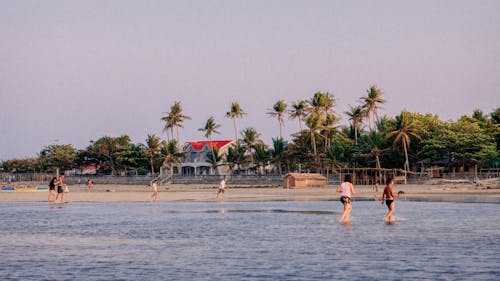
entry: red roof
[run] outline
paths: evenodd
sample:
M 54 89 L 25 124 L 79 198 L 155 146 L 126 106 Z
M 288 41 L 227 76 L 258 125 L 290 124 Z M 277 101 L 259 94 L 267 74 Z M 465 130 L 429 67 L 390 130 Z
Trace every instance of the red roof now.
M 217 147 L 215 148 L 220 149 L 228 144 L 232 142 L 233 141 L 227 140 L 217 140 L 212 141 L 201 141 L 191 142 L 187 142 L 194 150 L 198 151 L 200 150 L 206 145 L 210 148 Z

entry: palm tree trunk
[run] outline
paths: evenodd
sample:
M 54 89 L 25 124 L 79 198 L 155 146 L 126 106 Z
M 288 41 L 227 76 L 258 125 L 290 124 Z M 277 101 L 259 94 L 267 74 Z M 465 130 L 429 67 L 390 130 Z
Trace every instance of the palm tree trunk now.
M 237 131 L 236 120 L 237 119 L 233 118 L 233 123 L 235 134 L 235 142 L 239 141 L 238 140 Z
M 407 148 L 406 140 L 403 137 L 402 143 L 403 141 L 403 145 L 405 156 L 405 163 L 404 168 L 405 166 L 405 171 L 409 171 L 409 164 Z
M 279 118 L 279 122 L 280 134 L 280 139 L 283 139 L 282 134 L 282 122 Z
M 298 120 L 301 133 L 303 129 L 302 124 L 302 119 L 299 115 L 298 118 Z
M 210 148 L 212 153 L 212 157 L 214 165 L 216 164 L 216 159 L 213 146 L 211 138 L 209 136 L 208 140 L 209 138 Z M 215 168 L 213 172 L 214 172 L 215 175 Z
M 154 168 L 153 161 L 153 157 L 150 158 L 151 172 L 152 176 L 154 176 Z

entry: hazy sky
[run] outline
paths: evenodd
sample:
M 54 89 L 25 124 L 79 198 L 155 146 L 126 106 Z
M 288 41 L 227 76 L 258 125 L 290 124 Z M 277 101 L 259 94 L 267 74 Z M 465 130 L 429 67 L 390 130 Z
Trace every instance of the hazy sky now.
M 143 142 L 149 132 L 166 137 L 162 132 L 163 123 L 160 119 L 174 101 L 181 101 L 186 114 L 192 116 L 181 132 L 182 140 L 202 140 L 203 134 L 197 131 L 211 115 L 222 125 L 220 139 L 232 139 L 234 135 L 231 120 L 224 117 L 232 101 L 238 101 L 248 114 L 238 122 L 240 129 L 251 126 L 257 128 L 266 142 L 279 135 L 278 122 L 265 114 L 279 98 L 290 102 L 310 97 L 318 90 L 331 92 L 338 100 L 336 111 L 342 113 L 343 123 L 348 122 L 344 112 L 361 97 L 373 83 L 382 89 L 387 102 L 382 113 L 393 117 L 405 108 L 411 111 L 437 114 L 442 120 L 455 119 L 478 108 L 488 113 L 500 105 L 500 1 L 284 1 L 66 1 L 46 1 L 0 0 L 0 159 L 35 156 L 43 146 L 55 143 L 72 144 L 77 148 L 85 148 L 89 142 L 105 135 L 117 136 L 127 134 L 136 142 Z M 297 131 L 299 126 L 295 120 L 286 120 L 286 134 Z

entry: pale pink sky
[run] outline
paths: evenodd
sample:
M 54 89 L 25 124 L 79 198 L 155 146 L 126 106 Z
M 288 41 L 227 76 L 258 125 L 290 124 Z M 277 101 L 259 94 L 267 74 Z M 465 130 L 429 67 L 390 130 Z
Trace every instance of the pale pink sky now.
M 487 113 L 500 106 L 500 1 L 480 1 L 0 1 L 0 159 L 35 156 L 43 146 L 55 143 L 72 144 L 77 148 L 85 148 L 90 140 L 109 135 L 129 134 L 134 142 L 143 142 L 149 132 L 161 135 L 163 125 L 160 119 L 174 101 L 179 100 L 193 120 L 186 122 L 182 135 L 182 141 L 203 139 L 202 133 L 197 131 L 211 115 L 222 125 L 220 139 L 233 139 L 232 121 L 223 117 L 232 101 L 238 101 L 249 114 L 239 121 L 239 128 L 256 127 L 266 142 L 278 135 L 278 123 L 265 114 L 279 98 L 290 102 L 310 97 L 318 90 L 332 92 L 338 100 L 336 110 L 347 123 L 344 113 L 373 83 L 383 89 L 387 100 L 383 113 L 393 117 L 404 108 L 416 112 L 437 114 L 443 119 L 455 119 L 478 108 Z M 286 120 L 286 135 L 298 130 L 297 122 Z

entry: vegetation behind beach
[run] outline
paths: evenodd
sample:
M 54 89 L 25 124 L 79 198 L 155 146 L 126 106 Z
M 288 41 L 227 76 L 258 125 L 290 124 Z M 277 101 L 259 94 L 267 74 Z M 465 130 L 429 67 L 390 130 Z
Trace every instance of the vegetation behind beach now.
M 427 165 L 442 166 L 449 170 L 453 168 L 460 169 L 467 165 L 476 165 L 480 168 L 498 167 L 500 163 L 500 107 L 488 114 L 476 109 L 469 115 L 464 115 L 457 120 L 442 121 L 436 114 L 422 114 L 402 110 L 398 116 L 390 117 L 380 114 L 384 102 L 382 90 L 372 85 L 367 91 L 367 95 L 361 98 L 344 113 L 335 109 L 336 99 L 331 93 L 316 92 L 311 98 L 288 103 L 280 99 L 268 109 L 267 114 L 274 120 L 279 131 L 270 143 L 263 143 L 258 126 L 238 130 L 237 119 L 249 117 L 238 102 L 232 102 L 227 113 L 211 117 L 198 129 L 209 142 L 218 138 L 218 119 L 229 118 L 233 120 L 234 138 L 227 138 L 235 141 L 226 154 L 222 154 L 215 148 L 205 160 L 215 166 L 228 165 L 231 173 L 240 168 L 250 168 L 256 174 L 281 174 L 291 171 L 326 172 L 340 168 L 360 167 L 381 168 L 400 168 L 410 172 Z M 87 147 L 78 149 L 69 144 L 53 144 L 44 146 L 37 157 L 4 161 L 1 166 L 4 172 L 47 172 L 58 168 L 62 170 L 79 169 L 90 166 L 95 166 L 100 174 L 120 174 L 134 172 L 138 174 L 157 173 L 162 165 L 171 168 L 182 161 L 183 155 L 180 140 L 183 124 L 191 119 L 188 113 L 183 112 L 181 102 L 175 101 L 165 116 L 159 116 L 164 123 L 165 141 L 153 134 L 147 135 L 144 143 L 133 143 L 128 135 L 114 136 L 104 136 L 96 140 L 91 140 Z M 286 122 L 290 126 L 297 126 L 297 131 L 288 137 L 282 136 L 282 129 Z M 339 125 L 342 114 L 349 119 L 349 125 Z M 263 168 L 271 164 L 272 170 Z

